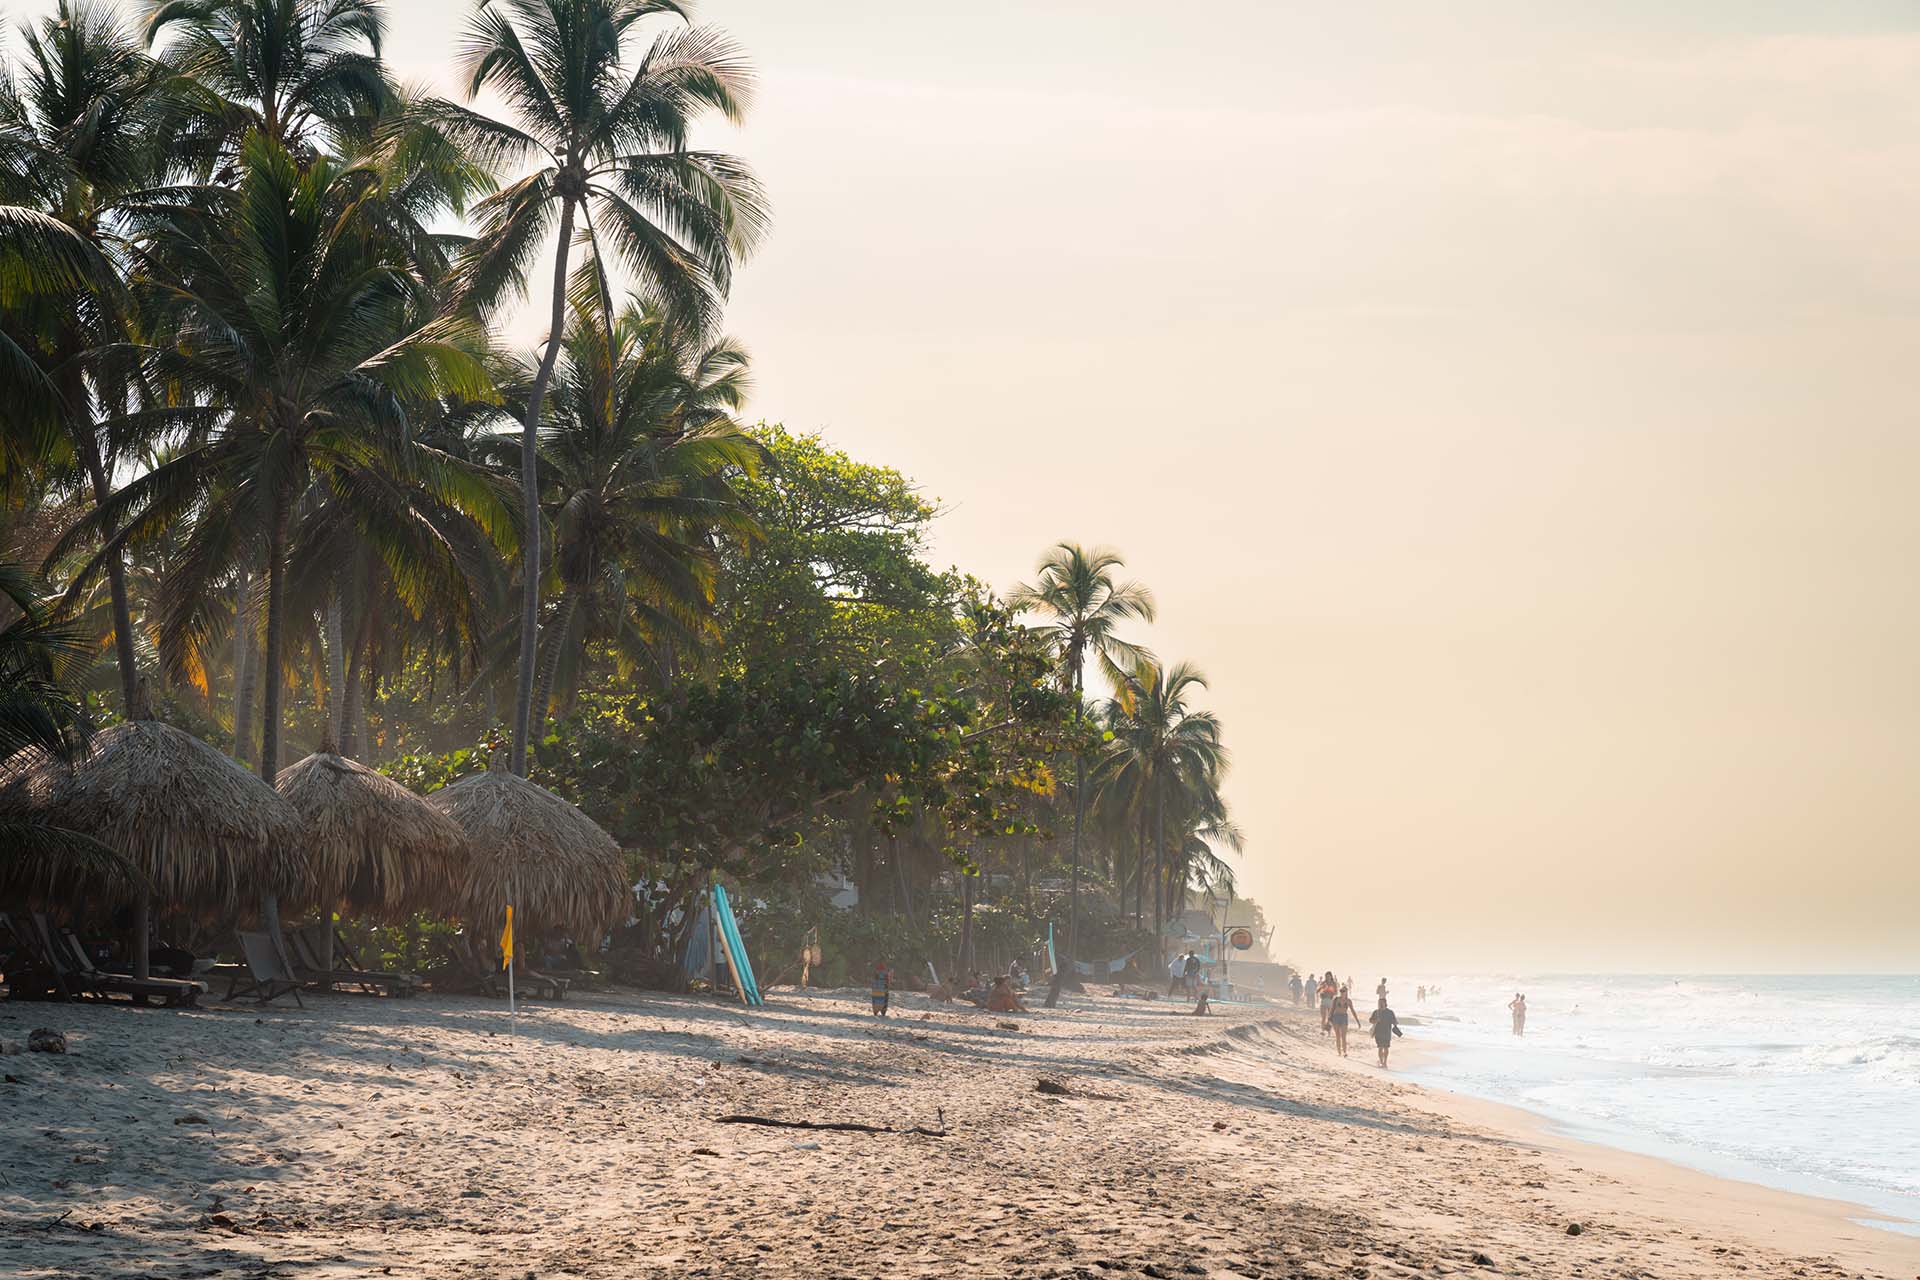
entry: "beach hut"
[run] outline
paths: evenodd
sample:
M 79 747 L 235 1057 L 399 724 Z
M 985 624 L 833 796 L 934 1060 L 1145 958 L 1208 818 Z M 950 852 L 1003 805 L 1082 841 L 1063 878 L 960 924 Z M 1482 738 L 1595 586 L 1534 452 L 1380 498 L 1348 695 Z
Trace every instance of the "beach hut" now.
M 274 790 L 234 760 L 183 731 L 157 721 L 136 718 L 94 733 L 86 752 L 71 765 L 48 757 L 28 766 L 0 792 L 0 804 L 11 814 L 83 833 L 124 855 L 149 881 L 137 897 L 132 958 L 136 977 L 146 978 L 151 903 L 200 912 L 237 914 L 244 896 L 303 893 L 309 880 L 298 850 L 298 815 Z
M 275 788 L 296 813 L 311 880 L 301 905 L 397 922 L 419 911 L 446 911 L 455 903 L 467 870 L 464 832 L 453 820 L 401 785 L 362 764 L 333 753 L 324 743 L 321 750 L 281 770 Z
M 486 937 L 501 930 L 506 903 L 514 903 L 517 928 L 529 939 L 540 929 L 560 929 L 590 946 L 628 911 L 632 900 L 624 859 L 618 843 L 574 805 L 545 788 L 505 771 L 505 752 L 495 752 L 489 770 L 468 776 L 427 797 L 428 803 L 455 822 L 466 834 L 470 858 L 457 898 L 459 914 Z

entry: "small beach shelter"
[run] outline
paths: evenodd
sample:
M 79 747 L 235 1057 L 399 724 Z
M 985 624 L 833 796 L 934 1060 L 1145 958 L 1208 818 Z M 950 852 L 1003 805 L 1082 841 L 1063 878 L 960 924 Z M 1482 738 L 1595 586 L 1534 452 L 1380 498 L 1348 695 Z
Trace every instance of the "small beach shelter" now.
M 507 772 L 504 752 L 495 752 L 489 769 L 462 779 L 426 797 L 428 803 L 459 826 L 467 838 L 468 860 L 451 905 L 484 938 L 496 937 L 503 926 L 507 902 L 513 902 L 518 933 L 537 942 L 536 930 L 563 929 L 581 943 L 594 945 L 630 906 L 632 897 L 622 852 L 617 842 L 574 805 L 540 785 Z
M 303 904 L 396 922 L 418 911 L 446 910 L 454 904 L 468 867 L 464 832 L 451 818 L 396 782 L 355 761 L 333 754 L 324 743 L 322 749 L 281 770 L 274 786 L 298 815 L 301 844 L 310 872 L 309 893 L 301 895 Z
M 94 733 L 86 753 L 70 765 L 48 757 L 29 766 L 0 793 L 0 803 L 8 812 L 85 834 L 119 852 L 144 874 L 151 888 L 137 895 L 133 963 L 136 977 L 146 978 L 151 904 L 203 912 L 237 912 L 243 899 L 263 894 L 301 894 L 308 880 L 299 850 L 296 812 L 267 784 L 222 752 L 177 728 L 150 719 L 132 719 Z

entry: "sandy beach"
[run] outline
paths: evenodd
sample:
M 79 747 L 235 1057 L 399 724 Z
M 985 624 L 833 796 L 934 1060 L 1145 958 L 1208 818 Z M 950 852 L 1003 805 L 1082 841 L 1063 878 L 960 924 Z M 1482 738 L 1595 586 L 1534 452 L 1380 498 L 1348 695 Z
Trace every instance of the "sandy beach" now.
M 1289 1009 L 1241 1009 L 1198 1020 L 1161 1003 L 1093 994 L 1052 1013 L 999 1017 L 902 995 L 891 1019 L 871 1018 L 861 993 L 776 990 L 763 1011 L 660 995 L 589 995 L 526 1010 L 511 1037 L 505 1008 L 473 999 L 309 997 L 307 1009 L 218 1007 L 188 1012 L 0 1004 L 0 1040 L 16 1046 L 39 1025 L 66 1031 L 70 1053 L 7 1056 L 0 1099 L 0 1275 L 27 1277 L 618 1277 L 683 1275 L 980 1276 L 1910 1276 L 1920 1271 L 1920 1240 L 1859 1224 L 1848 1206 L 1768 1191 L 1544 1134 L 1525 1115 L 1396 1082 L 1360 1054 L 1341 1063 L 1309 1020 Z M 941 1132 L 792 1131 L 718 1121 L 734 1114 Z

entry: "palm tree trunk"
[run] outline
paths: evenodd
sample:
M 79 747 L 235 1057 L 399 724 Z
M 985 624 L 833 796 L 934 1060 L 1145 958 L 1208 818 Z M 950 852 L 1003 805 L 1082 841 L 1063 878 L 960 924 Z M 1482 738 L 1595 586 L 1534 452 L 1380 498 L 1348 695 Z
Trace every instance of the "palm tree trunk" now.
M 1134 910 L 1136 929 L 1142 926 L 1144 914 L 1144 889 L 1146 881 L 1147 815 L 1146 806 L 1142 804 L 1136 830 L 1135 873 L 1135 896 Z
M 546 629 L 548 636 L 547 652 L 543 656 L 539 670 L 538 681 L 532 705 L 532 718 L 530 722 L 530 741 L 537 741 L 542 733 L 550 704 L 561 651 L 564 645 L 578 601 L 577 592 L 567 590 L 554 619 Z
M 363 650 L 357 642 L 350 651 L 345 679 L 345 693 L 343 713 L 343 731 L 337 748 L 341 755 L 348 758 L 357 758 L 361 750 L 364 703 L 362 677 Z
M 521 446 L 521 481 L 524 525 L 522 551 L 523 590 L 517 692 L 509 771 L 525 777 L 530 739 L 538 637 L 541 552 L 538 465 L 538 424 L 547 386 L 563 342 L 567 297 L 567 272 L 575 211 L 572 198 L 563 198 L 553 277 L 550 326 L 546 348 L 529 393 Z
M 234 756 L 244 764 L 252 764 L 255 690 L 258 665 L 256 658 L 250 571 L 241 570 L 235 588 L 234 653 Z
M 284 624 L 284 565 L 287 524 L 286 502 L 282 495 L 276 493 L 271 499 L 267 573 L 268 579 L 260 775 L 272 786 L 278 774 L 281 725 L 282 659 Z M 263 926 L 277 939 L 280 933 L 277 898 L 269 891 L 262 896 Z
M 1043 1006 L 1056 1008 L 1066 973 L 1076 954 L 1078 907 L 1081 861 L 1081 846 L 1084 817 L 1084 756 L 1076 749 L 1075 766 L 1075 816 L 1071 850 L 1070 903 L 1065 955 L 1060 957 Z M 1077 724 L 1083 713 L 1081 698 L 1083 677 L 1077 660 L 1074 665 L 1072 682 L 1075 704 L 1074 713 Z
M 108 557 L 105 567 L 111 601 L 116 657 L 120 673 L 124 713 L 132 716 L 137 696 L 138 671 L 133 641 L 131 616 L 123 556 L 117 551 Z M 111 488 L 98 447 L 90 432 L 82 433 L 85 441 L 84 459 L 95 498 L 96 507 L 104 506 L 111 496 Z
M 346 733 L 346 696 L 347 680 L 344 647 L 344 624 L 342 603 L 337 587 L 329 593 L 326 605 L 324 625 L 327 666 L 327 733 L 324 749 L 339 752 Z
M 1154 803 L 1156 826 L 1156 834 L 1154 852 L 1155 907 L 1154 920 L 1156 937 L 1162 933 L 1163 919 L 1162 902 L 1167 899 L 1167 908 L 1171 910 L 1170 894 L 1165 884 L 1163 869 L 1164 843 L 1164 811 L 1163 798 L 1156 794 Z

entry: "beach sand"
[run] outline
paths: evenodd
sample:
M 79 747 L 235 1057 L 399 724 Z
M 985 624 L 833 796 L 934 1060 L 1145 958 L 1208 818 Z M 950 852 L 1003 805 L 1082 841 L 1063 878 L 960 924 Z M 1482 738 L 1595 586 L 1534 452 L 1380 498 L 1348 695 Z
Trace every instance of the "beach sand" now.
M 1217 1008 L 1213 1018 L 1186 1017 L 1167 1003 L 1091 995 L 1049 1014 L 996 1016 L 898 995 L 893 1018 L 870 1017 L 864 993 L 777 990 L 763 1010 L 662 995 L 587 995 L 523 1012 L 513 1037 L 504 1007 L 475 999 L 308 997 L 308 1008 L 161 1010 L 0 1003 L 0 1041 L 18 1045 L 35 1026 L 64 1030 L 72 1052 L 0 1058 L 0 1275 L 11 1277 L 371 1277 L 937 1276 L 1552 1277 L 1913 1276 L 1920 1272 L 1920 1240 L 1853 1223 L 1849 1206 L 1777 1193 L 1550 1136 L 1522 1114 L 1407 1085 L 1374 1068 L 1369 1045 L 1338 1061 L 1313 1022 L 1289 1009 Z M 716 1123 L 728 1113 L 946 1130 L 946 1135 L 785 1130 Z M 1039 1093 L 1041 1076 L 1064 1082 L 1068 1096 Z

